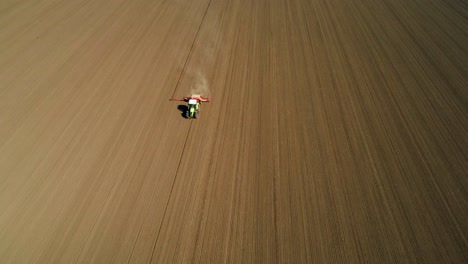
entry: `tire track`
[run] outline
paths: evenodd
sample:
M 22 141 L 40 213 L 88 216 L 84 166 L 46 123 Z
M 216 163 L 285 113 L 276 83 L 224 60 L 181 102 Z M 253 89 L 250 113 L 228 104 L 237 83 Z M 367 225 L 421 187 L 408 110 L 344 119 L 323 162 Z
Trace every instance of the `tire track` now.
M 174 97 L 178 87 L 182 79 L 182 77 L 193 53 L 193 49 L 199 35 L 200 29 L 202 28 L 204 21 L 212 0 L 209 0 L 201 21 L 194 38 L 191 45 L 188 55 L 184 63 L 184 65 L 173 92 L 172 97 Z M 169 193 L 169 197 L 166 204 L 162 219 L 163 223 L 165 220 L 167 209 L 172 197 L 174 185 L 177 179 L 179 172 L 180 166 L 184 157 L 185 150 L 189 137 L 192 126 L 192 122 L 191 121 L 185 139 L 184 145 L 182 149 L 182 154 L 179 160 L 173 181 L 170 192 Z M 150 263 L 152 263 L 155 249 L 159 239 L 159 234 L 162 232 L 159 230 L 156 237 L 150 259 Z M 162 223 L 160 227 L 162 229 Z

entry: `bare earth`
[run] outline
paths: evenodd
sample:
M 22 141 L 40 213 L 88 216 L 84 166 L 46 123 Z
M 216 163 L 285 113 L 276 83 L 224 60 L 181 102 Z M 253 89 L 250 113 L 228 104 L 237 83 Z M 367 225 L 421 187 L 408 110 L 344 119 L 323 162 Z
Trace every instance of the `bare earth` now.
M 468 3 L 463 0 L 254 0 L 98 0 L 3 0 L 0 4 L 0 263 L 333 263 L 467 263 L 468 254 Z M 212 103 L 203 104 L 198 121 L 183 118 L 176 102 L 169 102 L 168 98 L 188 96 L 193 92 L 211 95 Z

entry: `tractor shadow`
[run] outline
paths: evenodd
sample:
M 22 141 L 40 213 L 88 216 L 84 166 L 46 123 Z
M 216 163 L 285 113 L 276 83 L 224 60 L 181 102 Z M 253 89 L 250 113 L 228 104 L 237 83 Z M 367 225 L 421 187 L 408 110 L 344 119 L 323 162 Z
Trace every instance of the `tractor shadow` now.
M 186 113 L 188 110 L 188 106 L 186 105 L 181 105 L 183 104 L 179 105 L 178 105 L 177 109 L 181 112 L 181 116 L 185 119 L 189 119 L 186 117 Z

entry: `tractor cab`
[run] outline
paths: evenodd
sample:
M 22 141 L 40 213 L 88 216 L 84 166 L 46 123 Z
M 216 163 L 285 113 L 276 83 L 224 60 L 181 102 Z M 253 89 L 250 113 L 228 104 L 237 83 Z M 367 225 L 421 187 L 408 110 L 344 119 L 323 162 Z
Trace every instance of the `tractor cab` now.
M 193 118 L 197 118 L 198 114 L 198 100 L 194 99 L 190 99 L 188 102 L 188 106 L 189 110 L 188 117 Z
M 197 100 L 195 99 L 190 99 L 188 103 L 190 107 L 191 106 L 193 105 L 194 107 L 197 103 Z

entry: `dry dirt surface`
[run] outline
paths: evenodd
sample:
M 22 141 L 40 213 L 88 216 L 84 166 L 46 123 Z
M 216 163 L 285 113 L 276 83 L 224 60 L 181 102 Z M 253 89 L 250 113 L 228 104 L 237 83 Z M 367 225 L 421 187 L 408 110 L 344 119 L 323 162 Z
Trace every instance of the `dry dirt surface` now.
M 2 0 L 0 6 L 0 263 L 414 263 L 466 263 L 468 256 L 468 51 L 468 3 L 463 0 L 254 0 L 73 0 Z M 212 101 L 203 105 L 198 120 L 183 119 L 180 103 L 167 100 L 199 92 L 211 96 Z

